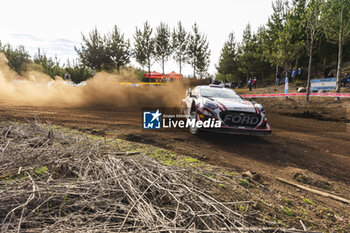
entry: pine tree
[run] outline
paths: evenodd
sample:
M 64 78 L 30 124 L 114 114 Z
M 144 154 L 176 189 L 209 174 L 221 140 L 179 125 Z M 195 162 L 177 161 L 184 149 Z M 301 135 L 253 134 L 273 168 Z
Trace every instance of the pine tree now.
M 236 54 L 237 56 L 235 37 L 233 33 L 230 33 L 227 41 L 225 42 L 223 47 L 221 53 L 218 64 L 217 69 L 220 74 L 224 75 L 225 82 L 226 84 L 226 76 L 229 75 L 232 82 L 234 73 L 237 69 Z
M 340 91 L 341 81 L 342 59 L 343 55 L 343 46 L 345 42 L 349 39 L 350 35 L 350 0 L 328 0 L 323 2 L 322 9 L 321 19 L 323 23 L 323 28 L 326 36 L 328 40 L 334 43 L 337 43 L 338 47 L 338 58 L 336 80 L 336 91 L 338 92 Z
M 160 64 L 162 68 L 163 79 L 164 79 L 165 69 L 165 63 L 169 58 L 172 52 L 171 39 L 171 33 L 169 28 L 166 24 L 161 22 L 159 26 L 156 28 L 155 43 L 155 52 L 156 50 L 155 57 L 156 59 Z
M 283 26 L 282 30 L 278 33 L 278 37 L 277 41 L 275 41 L 276 50 L 273 54 L 279 65 L 282 65 L 287 74 L 290 70 L 292 62 L 294 59 L 296 54 L 295 53 L 295 46 L 293 43 L 292 39 L 293 27 L 292 22 L 289 18 L 291 17 L 291 13 L 292 12 L 287 9 L 284 10 L 289 11 L 286 15 L 286 19 Z
M 182 70 L 184 63 L 186 63 L 188 59 L 187 55 L 186 53 L 188 44 L 187 39 L 187 33 L 183 27 L 181 23 L 181 21 L 179 21 L 176 29 L 174 29 L 172 36 L 172 46 L 174 54 L 173 58 L 179 66 L 179 73 L 182 74 Z
M 246 73 L 246 82 L 248 82 L 249 75 L 253 74 L 255 70 L 257 61 L 257 56 L 256 52 L 257 48 L 257 37 L 252 33 L 250 24 L 247 24 L 247 25 L 243 33 L 243 39 L 241 44 L 239 45 L 238 50 L 238 61 L 239 67 L 238 67 L 245 75 Z
M 95 29 L 90 32 L 88 36 L 86 36 L 82 34 L 82 38 L 83 42 L 81 45 L 81 49 L 79 49 L 75 47 L 75 49 L 79 56 L 82 63 L 88 67 L 101 71 L 103 67 L 104 64 L 108 63 L 109 58 L 108 57 L 105 44 L 105 41 L 98 31 L 96 27 Z
M 202 75 L 207 71 L 210 61 L 210 54 L 209 45 L 207 41 L 207 37 L 204 34 L 200 33 L 197 24 L 195 23 L 192 28 L 193 30 L 193 35 L 192 33 L 188 35 L 188 39 L 189 43 L 187 49 L 187 54 L 189 59 L 189 63 L 192 65 L 193 69 L 193 74 L 194 78 L 196 77 L 196 73 L 198 73 Z
M 108 58 L 110 59 L 109 64 L 112 65 L 114 64 L 117 69 L 119 75 L 120 71 L 120 67 L 127 65 L 130 61 L 130 44 L 129 40 L 125 40 L 124 38 L 124 34 L 122 34 L 117 26 L 115 26 L 114 29 L 111 34 L 107 35 L 106 42 L 107 40 L 107 48 Z
M 289 24 L 290 28 L 291 37 L 291 41 L 293 52 L 295 59 L 294 63 L 295 67 L 299 67 L 299 61 L 303 55 L 304 53 L 304 45 L 306 38 L 306 33 L 305 35 L 306 30 L 305 13 L 306 13 L 305 9 L 307 0 L 293 0 L 292 3 L 292 8 L 291 8 L 287 18 L 287 24 Z
M 275 76 L 276 78 L 279 71 L 279 66 L 281 66 L 282 65 L 278 57 L 278 50 L 277 46 L 279 38 L 279 35 L 283 29 L 283 25 L 285 16 L 285 3 L 281 0 L 276 0 L 272 5 L 273 10 L 273 14 L 269 17 L 266 30 L 266 37 L 264 38 L 263 51 L 264 56 L 266 61 L 276 66 L 275 71 Z
M 308 68 L 307 86 L 307 90 L 306 101 L 309 102 L 310 85 L 311 73 L 312 60 L 314 48 L 319 35 L 321 32 L 321 23 L 320 19 L 321 9 L 321 1 L 319 0 L 309 0 L 307 4 L 306 11 L 306 23 L 307 21 L 306 32 L 307 38 L 306 42 L 307 52 L 309 57 Z
M 13 69 L 18 73 L 19 73 L 25 69 L 25 65 L 30 62 L 30 56 L 26 50 L 25 50 L 24 46 L 20 46 L 15 49 L 9 44 L 2 46 L 0 41 L 0 53 L 4 53 L 4 54 L 6 57 L 7 58 L 9 67 Z
M 153 31 L 148 21 L 144 22 L 144 26 L 143 30 L 136 28 L 136 33 L 134 36 L 135 43 L 134 46 L 134 51 L 136 60 L 142 67 L 146 66 L 148 70 L 149 77 L 151 77 L 151 66 L 153 62 L 153 58 L 155 53 L 155 41 L 153 37 L 152 39 L 152 31 Z
M 264 41 L 266 37 L 266 29 L 264 26 L 260 26 L 262 27 L 259 27 L 257 32 L 255 35 L 255 44 L 256 42 L 254 61 L 255 59 L 255 69 L 254 69 L 257 76 L 261 75 L 261 84 L 263 84 L 265 75 L 270 72 L 271 72 L 271 64 L 267 62 L 264 56 Z

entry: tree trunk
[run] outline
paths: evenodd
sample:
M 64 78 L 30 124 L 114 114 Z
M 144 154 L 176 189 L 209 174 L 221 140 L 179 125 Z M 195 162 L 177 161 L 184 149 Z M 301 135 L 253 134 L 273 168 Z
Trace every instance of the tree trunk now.
M 167 81 L 165 79 L 165 74 L 164 70 L 165 64 L 164 58 L 162 58 L 162 72 L 163 82 Z
M 342 7 L 340 18 L 341 16 L 341 21 L 339 34 L 338 51 L 338 62 L 337 67 L 336 84 L 336 92 L 340 93 L 341 81 L 341 72 L 342 58 L 342 54 L 343 36 L 343 9 Z
M 148 81 L 150 82 L 151 80 L 151 68 L 150 59 L 148 62 L 148 71 L 149 77 L 148 75 L 149 79 Z
M 179 62 L 179 70 L 181 72 L 179 72 L 181 76 L 182 72 L 182 59 L 180 55 Z
M 318 77 L 318 69 L 317 60 L 315 63 L 315 77 Z
M 120 74 L 120 67 L 121 66 L 117 65 L 117 73 Z
M 323 74 L 325 72 L 326 68 L 327 57 L 325 56 L 323 60 Z M 325 78 L 326 78 L 326 77 L 325 76 Z
M 309 50 L 309 57 L 308 70 L 307 83 L 307 87 L 306 102 L 309 102 L 310 89 L 311 72 L 312 62 L 313 46 L 313 39 L 311 39 L 311 44 Z
M 261 72 L 261 87 L 265 86 L 264 85 L 264 72 Z
M 277 85 L 277 80 L 278 72 L 279 68 L 277 63 L 276 65 L 275 76 L 274 80 L 274 84 Z

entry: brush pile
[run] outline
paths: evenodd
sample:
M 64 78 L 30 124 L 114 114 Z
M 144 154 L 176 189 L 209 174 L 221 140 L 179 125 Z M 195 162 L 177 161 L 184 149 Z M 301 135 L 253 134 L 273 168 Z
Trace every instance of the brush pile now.
M 203 232 L 252 232 L 260 232 L 264 229 L 272 230 L 262 221 L 258 222 L 254 216 L 248 214 L 242 215 L 237 210 L 237 203 L 224 203 L 211 196 L 201 185 L 217 185 L 205 176 L 188 168 L 163 166 L 156 161 L 144 155 L 134 156 L 126 156 L 112 145 L 108 145 L 101 140 L 92 140 L 84 136 L 70 135 L 60 130 L 53 130 L 49 127 L 36 123 L 21 124 L 9 123 L 0 123 L 0 220 L 2 232 L 103 232 L 186 232 L 190 231 Z M 253 223 L 259 225 L 254 227 Z

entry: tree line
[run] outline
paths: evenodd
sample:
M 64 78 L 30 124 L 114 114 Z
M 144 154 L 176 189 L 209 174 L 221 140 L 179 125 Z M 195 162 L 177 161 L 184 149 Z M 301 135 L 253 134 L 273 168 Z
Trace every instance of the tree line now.
M 195 78 L 197 73 L 202 76 L 206 74 L 210 61 L 209 59 L 210 55 L 209 44 L 206 35 L 200 32 L 197 23 L 193 24 L 191 33 L 186 31 L 181 22 L 178 22 L 177 26 L 172 31 L 168 25 L 162 22 L 156 27 L 155 31 L 151 28 L 150 24 L 147 20 L 141 29 L 137 27 L 133 36 L 134 42 L 132 47 L 129 39 L 126 39 L 124 35 L 116 25 L 110 34 L 102 35 L 96 28 L 87 35 L 82 35 L 82 39 L 81 48 L 75 48 L 79 56 L 82 63 L 91 68 L 98 70 L 115 68 L 119 73 L 120 67 L 130 64 L 130 58 L 135 58 L 136 61 L 142 68 L 147 70 L 150 76 L 151 68 L 155 61 L 159 63 L 162 69 L 162 73 L 164 76 L 166 64 L 172 57 L 178 66 L 180 75 L 182 73 L 182 69 L 185 64 L 190 64 L 193 69 L 193 75 Z
M 185 64 L 191 65 L 193 69 L 193 76 L 196 77 L 196 75 L 205 76 L 210 62 L 210 55 L 209 44 L 206 35 L 200 32 L 197 23 L 193 24 L 191 32 L 186 31 L 181 22 L 178 22 L 177 26 L 171 30 L 169 26 L 161 22 L 154 32 L 147 20 L 141 28 L 136 27 L 135 34 L 133 35 L 134 43 L 130 44 L 130 39 L 127 39 L 117 26 L 114 26 L 113 30 L 103 36 L 96 27 L 86 35 L 82 34 L 82 42 L 80 48 L 74 48 L 80 58 L 71 63 L 68 59 L 67 63 L 61 64 L 58 59 L 49 57 L 39 49 L 32 58 L 22 45 L 17 48 L 13 48 L 10 44 L 3 45 L 0 40 L 0 52 L 4 53 L 8 60 L 8 65 L 19 74 L 27 69 L 30 64 L 40 65 L 39 69 L 53 78 L 57 76 L 63 77 L 66 72 L 70 73 L 72 81 L 78 83 L 92 76 L 92 70 L 99 71 L 105 70 L 110 71 L 116 70 L 119 74 L 121 67 L 130 65 L 132 57 L 144 69 L 151 73 L 151 67 L 155 61 L 159 63 L 164 75 L 166 63 L 172 58 L 178 65 L 180 75 Z M 136 68 L 138 75 L 142 76 L 141 72 Z
M 338 92 L 340 89 L 340 84 L 343 60 L 344 59 L 350 60 L 350 0 L 277 0 L 272 3 L 273 12 L 266 24 L 258 28 L 257 32 L 252 32 L 251 26 L 248 24 L 243 33 L 243 37 L 241 42 L 236 42 L 234 34 L 230 34 L 222 49 L 220 57 L 216 67 L 218 71 L 217 78 L 226 81 L 239 80 L 243 77 L 247 79 L 252 76 L 259 76 L 264 83 L 264 77 L 269 77 L 269 81 L 275 81 L 276 77 L 281 73 L 290 77 L 291 69 L 299 67 L 307 67 L 307 88 L 309 91 L 311 75 L 319 75 L 320 66 L 325 76 L 332 68 L 336 68 L 337 88 Z
M 76 83 L 78 83 L 85 80 L 91 76 L 91 70 L 86 66 L 80 62 L 76 61 L 70 62 L 69 60 L 61 65 L 57 57 L 53 58 L 49 57 L 43 52 L 39 48 L 36 54 L 32 58 L 29 54 L 25 49 L 24 46 L 19 46 L 18 48 L 14 48 L 9 44 L 2 44 L 0 40 L 0 53 L 2 53 L 7 57 L 9 67 L 14 70 L 19 74 L 25 72 L 29 69 L 33 69 L 38 70 L 48 75 L 52 78 L 54 78 L 57 76 L 64 77 L 64 75 L 67 71 L 71 76 L 71 80 Z

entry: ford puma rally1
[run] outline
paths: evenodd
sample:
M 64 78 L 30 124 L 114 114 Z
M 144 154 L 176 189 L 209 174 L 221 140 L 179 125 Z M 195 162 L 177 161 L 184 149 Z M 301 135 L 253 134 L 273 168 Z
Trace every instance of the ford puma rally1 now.
M 189 127 L 191 134 L 197 134 L 199 130 L 205 130 L 225 133 L 247 135 L 268 135 L 272 133 L 271 128 L 267 120 L 265 111 L 262 105 L 257 103 L 245 100 L 233 90 L 231 89 L 213 85 L 206 86 L 202 85 L 188 90 L 186 96 L 182 101 L 182 113 L 192 120 L 204 122 L 208 120 L 221 121 L 220 127 L 198 127 L 198 124 L 193 124 Z

